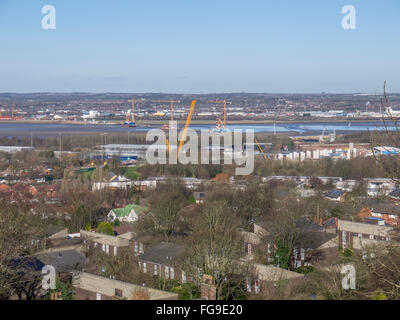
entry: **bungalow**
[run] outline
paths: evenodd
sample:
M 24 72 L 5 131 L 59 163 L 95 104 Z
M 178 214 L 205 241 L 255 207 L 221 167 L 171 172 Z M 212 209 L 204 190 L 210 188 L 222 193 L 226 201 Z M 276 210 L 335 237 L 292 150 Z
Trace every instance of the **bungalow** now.
M 177 261 L 183 252 L 185 248 L 180 245 L 172 243 L 161 242 L 160 244 L 154 246 L 149 249 L 143 254 L 139 255 L 139 269 L 144 273 L 148 273 L 152 275 L 159 276 L 165 279 L 174 279 L 179 281 L 183 283 L 186 282 L 186 273 L 182 270 L 177 270 Z
M 107 216 L 107 219 L 112 222 L 116 220 L 117 219 L 121 222 L 134 222 L 138 220 L 139 215 L 143 213 L 145 209 L 145 208 L 135 204 L 130 204 L 122 208 L 115 208 L 111 210 Z
M 81 272 L 73 278 L 73 287 L 75 291 L 75 299 L 78 300 L 178 300 L 178 295 L 174 293 L 163 291 L 134 284 L 104 277 L 84 272 Z

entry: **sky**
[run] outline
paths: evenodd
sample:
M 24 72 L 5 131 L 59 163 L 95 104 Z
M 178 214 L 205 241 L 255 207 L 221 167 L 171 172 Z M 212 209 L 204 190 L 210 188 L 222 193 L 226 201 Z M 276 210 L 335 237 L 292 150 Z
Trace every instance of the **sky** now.
M 400 0 L 394 0 L 228 0 L 148 0 L 142 1 L 106 0 L 0 0 L 0 92 L 128 92 L 203 93 L 243 92 L 284 93 L 381 93 L 385 79 L 389 92 L 400 92 Z M 356 30 L 343 30 L 341 23 L 345 15 L 341 13 L 343 5 L 353 5 L 356 10 Z M 53 5 L 56 10 L 56 30 L 42 29 L 42 8 L 46 5 Z

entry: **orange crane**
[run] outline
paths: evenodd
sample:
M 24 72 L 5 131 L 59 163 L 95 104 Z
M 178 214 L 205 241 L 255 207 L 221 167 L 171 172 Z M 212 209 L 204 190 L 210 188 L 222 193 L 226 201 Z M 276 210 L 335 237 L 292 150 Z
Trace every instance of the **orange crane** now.
M 193 100 L 191 105 L 189 113 L 185 123 L 185 126 L 183 130 L 181 139 L 179 144 L 178 151 L 179 153 L 186 139 L 186 133 L 191 121 L 192 116 L 195 108 L 196 102 L 196 100 Z
M 256 138 L 255 141 L 258 146 L 258 147 L 260 150 L 265 160 L 267 160 L 267 158 L 265 154 L 258 141 L 257 140 Z
M 178 151 L 178 153 L 181 149 L 186 139 L 186 133 L 191 121 L 192 115 L 193 115 L 196 103 L 196 100 L 193 100 L 191 105 L 189 113 L 185 123 L 185 126 L 183 130 L 181 139 L 179 144 Z M 166 140 L 166 144 L 168 152 L 170 152 L 170 146 L 168 138 Z
M 165 102 L 171 103 L 171 123 L 173 120 L 173 104 L 175 103 L 179 103 L 182 101 L 178 100 L 174 100 L 172 99 L 170 100 L 156 100 L 153 102 L 163 103 L 167 103 Z
M 232 104 L 232 102 L 229 102 L 224 99 L 223 101 L 209 101 L 209 103 L 224 104 L 224 129 L 226 129 L 226 110 L 227 112 L 226 105 L 228 104 Z

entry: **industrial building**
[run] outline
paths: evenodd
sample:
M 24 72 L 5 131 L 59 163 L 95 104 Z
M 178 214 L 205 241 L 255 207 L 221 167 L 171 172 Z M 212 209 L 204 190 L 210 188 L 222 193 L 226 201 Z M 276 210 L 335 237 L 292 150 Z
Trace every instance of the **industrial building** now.
M 0 146 L 0 152 L 14 153 L 22 151 L 31 151 L 35 149 L 34 147 L 15 146 Z

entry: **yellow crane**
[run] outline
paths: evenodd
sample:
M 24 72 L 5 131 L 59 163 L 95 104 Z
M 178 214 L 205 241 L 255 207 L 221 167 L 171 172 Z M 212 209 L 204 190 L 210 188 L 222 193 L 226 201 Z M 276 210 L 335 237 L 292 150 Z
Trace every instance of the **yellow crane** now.
M 258 147 L 260 150 L 265 160 L 267 160 L 267 158 L 258 141 L 257 140 L 256 138 L 255 141 L 258 146 Z
M 196 102 L 196 100 L 193 100 L 191 105 L 189 113 L 185 123 L 185 126 L 183 130 L 181 139 L 179 144 L 178 151 L 179 153 L 186 139 L 186 133 L 191 121 L 192 116 L 195 108 Z
M 224 129 L 226 129 L 226 112 L 227 110 L 226 105 L 228 104 L 232 104 L 232 102 L 229 102 L 225 100 L 221 101 L 209 101 L 209 103 L 222 104 L 224 104 Z
M 186 139 L 187 130 L 190 124 L 193 113 L 195 108 L 196 102 L 196 100 L 193 100 L 190 108 L 188 116 L 186 120 L 185 125 L 183 130 L 181 139 L 179 142 L 178 152 L 180 152 L 181 149 Z M 170 150 L 170 146 L 169 141 L 170 140 L 166 139 L 166 144 L 168 149 L 168 153 Z
M 171 123 L 173 120 L 173 107 L 174 103 L 178 103 L 182 102 L 179 100 L 175 100 L 171 99 L 169 100 L 155 100 L 154 102 L 162 103 L 166 103 L 167 102 L 171 104 Z

